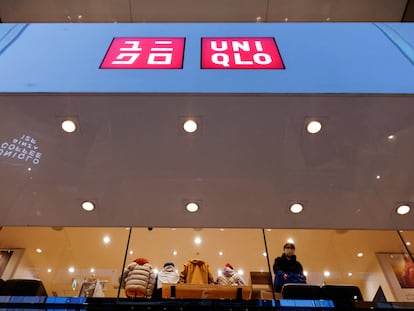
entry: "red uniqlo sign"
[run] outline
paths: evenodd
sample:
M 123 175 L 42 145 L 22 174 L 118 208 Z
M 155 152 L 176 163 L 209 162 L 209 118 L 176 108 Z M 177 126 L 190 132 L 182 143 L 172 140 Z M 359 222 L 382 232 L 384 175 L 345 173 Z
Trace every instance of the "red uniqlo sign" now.
M 131 37 L 127 38 L 114 38 L 100 67 L 104 69 L 181 69 L 183 64 L 184 45 L 185 39 L 183 38 L 140 38 Z
M 268 37 L 259 37 L 253 38 L 202 38 L 202 57 L 201 68 L 204 69 L 283 69 L 285 68 L 274 38 Z

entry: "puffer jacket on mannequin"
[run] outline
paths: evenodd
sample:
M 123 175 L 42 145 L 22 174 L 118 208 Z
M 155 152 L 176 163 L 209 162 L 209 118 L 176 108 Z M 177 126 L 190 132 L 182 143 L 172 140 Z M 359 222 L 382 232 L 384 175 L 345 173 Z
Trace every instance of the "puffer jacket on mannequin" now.
M 185 263 L 180 273 L 180 283 L 199 284 L 214 284 L 214 278 L 211 272 L 209 265 L 205 261 L 198 259 L 192 259 Z
M 126 267 L 123 273 L 122 282 L 121 286 L 125 289 L 125 293 L 127 297 L 134 298 L 151 298 L 154 289 L 155 281 L 155 275 L 152 266 L 146 259 L 142 258 L 137 258 Z

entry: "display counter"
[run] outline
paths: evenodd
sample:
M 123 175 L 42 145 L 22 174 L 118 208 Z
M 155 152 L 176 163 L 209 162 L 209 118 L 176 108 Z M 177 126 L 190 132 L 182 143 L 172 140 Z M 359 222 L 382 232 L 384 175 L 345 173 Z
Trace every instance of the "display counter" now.
M 169 298 L 192 299 L 226 299 L 249 300 L 251 299 L 252 287 L 250 286 L 230 286 L 210 284 L 163 284 L 162 291 L 162 298 Z

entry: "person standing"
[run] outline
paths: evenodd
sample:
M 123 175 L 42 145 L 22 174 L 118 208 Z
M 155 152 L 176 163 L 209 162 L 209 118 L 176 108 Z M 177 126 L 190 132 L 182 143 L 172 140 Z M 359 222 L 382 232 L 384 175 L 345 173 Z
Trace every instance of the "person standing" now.
M 289 283 L 306 283 L 306 278 L 303 272 L 303 267 L 301 263 L 297 259 L 295 252 L 295 245 L 292 243 L 286 243 L 283 247 L 283 254 L 275 259 L 273 266 L 273 271 L 275 276 L 274 281 L 274 288 L 276 292 L 280 292 L 284 284 Z

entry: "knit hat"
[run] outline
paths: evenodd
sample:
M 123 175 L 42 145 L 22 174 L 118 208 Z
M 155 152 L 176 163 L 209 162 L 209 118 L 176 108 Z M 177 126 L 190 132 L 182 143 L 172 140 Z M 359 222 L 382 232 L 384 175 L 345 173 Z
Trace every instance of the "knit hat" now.
M 140 265 L 144 265 L 144 264 L 148 263 L 148 260 L 144 258 L 137 258 L 133 261 Z
M 167 266 L 173 266 L 174 267 L 175 266 L 173 262 L 166 262 L 163 267 L 165 268 Z
M 289 243 L 285 243 L 283 247 L 283 249 L 290 248 L 294 250 L 295 250 L 295 245 L 293 243 L 287 242 Z
M 228 267 L 232 269 L 233 270 L 234 269 L 230 263 L 226 263 L 225 267 Z

